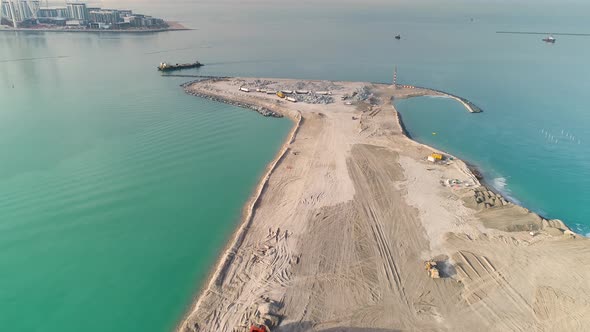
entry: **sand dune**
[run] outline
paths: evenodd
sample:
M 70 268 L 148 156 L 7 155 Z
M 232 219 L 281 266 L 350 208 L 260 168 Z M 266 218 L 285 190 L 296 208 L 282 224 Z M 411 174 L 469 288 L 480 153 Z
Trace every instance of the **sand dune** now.
M 251 323 L 265 322 L 274 331 L 471 331 L 582 331 L 590 322 L 590 246 L 586 239 L 569 232 L 560 221 L 547 221 L 521 207 L 510 204 L 481 186 L 460 160 L 435 165 L 424 160 L 433 149 L 410 140 L 403 134 L 390 98 L 430 93 L 420 89 L 394 89 L 390 86 L 364 83 L 235 78 L 198 82 L 186 87 L 187 92 L 263 107 L 292 118 L 297 124 L 246 208 L 244 221 L 220 259 L 219 264 L 179 328 L 180 331 L 246 331 Z M 329 104 L 290 103 L 273 95 L 254 92 L 257 87 L 277 89 L 324 89 L 330 91 L 334 102 Z M 424 269 L 424 260 L 439 261 L 443 278 L 432 280 Z M 371 91 L 371 96 L 349 98 L 350 106 L 340 99 L 359 91 Z M 251 93 L 239 91 L 240 86 L 250 87 Z M 448 179 L 458 179 L 461 185 L 449 184 Z

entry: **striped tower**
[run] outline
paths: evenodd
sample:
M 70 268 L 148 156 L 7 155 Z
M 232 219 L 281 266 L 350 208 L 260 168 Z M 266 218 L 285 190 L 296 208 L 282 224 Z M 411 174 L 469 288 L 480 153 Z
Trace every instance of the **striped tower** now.
M 395 90 L 397 87 L 397 66 L 395 66 L 393 77 L 393 86 Z
M 14 28 L 18 28 L 18 24 L 23 21 L 28 19 L 32 19 L 36 20 L 40 4 L 40 0 L 0 0 L 0 6 L 3 8 L 0 8 L 0 22 L 4 18 L 10 20 L 12 23 Z
M 13 27 L 16 29 L 18 26 L 17 20 L 14 8 L 15 5 L 13 0 L 8 0 L 3 2 L 7 3 L 8 9 L 8 13 L 9 17 L 13 24 Z

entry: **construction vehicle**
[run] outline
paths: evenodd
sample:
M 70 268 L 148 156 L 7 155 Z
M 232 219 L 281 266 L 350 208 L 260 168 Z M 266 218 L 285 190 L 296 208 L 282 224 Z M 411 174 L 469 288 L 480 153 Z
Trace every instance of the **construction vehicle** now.
M 251 325 L 249 332 L 270 332 L 270 331 L 265 325 L 259 324 L 261 325 Z
M 428 273 L 431 278 L 436 279 L 440 278 L 440 273 L 438 267 L 437 262 L 433 261 L 426 261 L 425 264 L 425 269 Z
M 285 98 L 285 94 L 281 91 L 278 91 L 276 94 L 277 96 L 281 98 Z
M 431 156 L 432 157 L 436 160 L 443 160 L 443 156 L 444 157 L 442 154 L 438 153 L 432 153 Z
M 435 163 L 434 162 L 442 161 L 444 158 L 445 157 L 441 154 L 437 153 L 433 153 L 427 157 L 428 161 Z

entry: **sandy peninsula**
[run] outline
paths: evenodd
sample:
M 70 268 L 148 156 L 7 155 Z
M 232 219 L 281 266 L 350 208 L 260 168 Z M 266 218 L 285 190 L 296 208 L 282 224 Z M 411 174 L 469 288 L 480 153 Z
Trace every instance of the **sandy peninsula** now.
M 430 90 L 359 82 L 304 81 L 280 79 L 225 78 L 200 81 L 185 85 L 186 93 L 250 107 L 268 114 L 287 116 L 293 120 L 294 127 L 245 208 L 243 219 L 210 277 L 179 327 L 178 331 L 247 331 L 252 323 L 264 323 L 273 331 L 524 331 L 581 331 L 590 327 L 590 242 L 572 232 L 559 220 L 546 220 L 490 191 L 479 182 L 462 161 L 455 158 L 433 163 L 426 158 L 437 150 L 413 141 L 405 136 L 391 99 L 438 93 Z M 436 261 L 441 278 L 432 278 L 425 269 L 425 261 Z M 273 92 L 287 89 L 293 102 L 278 97 Z

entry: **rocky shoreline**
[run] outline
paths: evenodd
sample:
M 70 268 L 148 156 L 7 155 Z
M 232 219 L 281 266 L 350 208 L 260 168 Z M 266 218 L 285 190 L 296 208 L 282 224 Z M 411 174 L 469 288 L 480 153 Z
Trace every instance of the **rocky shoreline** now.
M 198 97 L 207 99 L 212 101 L 219 102 L 243 108 L 247 108 L 257 112 L 263 116 L 268 117 L 282 118 L 283 115 L 264 107 L 235 101 L 229 99 L 211 96 L 213 95 L 203 94 L 193 91 L 188 88 L 191 85 L 196 82 L 201 82 L 205 80 L 196 80 L 198 81 L 193 81 L 182 84 L 181 86 L 187 94 Z M 210 81 L 214 82 L 220 79 L 210 79 Z

